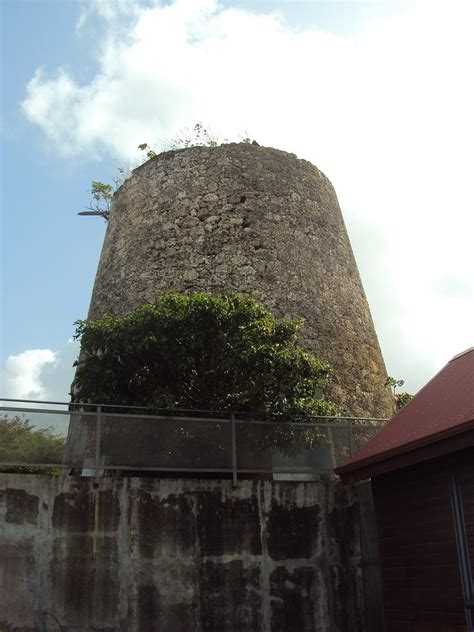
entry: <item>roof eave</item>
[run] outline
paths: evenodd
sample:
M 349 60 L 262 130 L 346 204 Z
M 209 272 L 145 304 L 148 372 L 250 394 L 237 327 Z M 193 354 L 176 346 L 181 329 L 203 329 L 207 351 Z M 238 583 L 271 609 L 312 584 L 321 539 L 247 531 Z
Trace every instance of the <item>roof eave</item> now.
M 354 482 L 368 479 L 374 476 L 398 469 L 469 447 L 474 446 L 474 418 L 467 422 L 401 447 L 396 448 L 356 462 L 336 468 L 335 472 L 341 477 L 344 483 Z

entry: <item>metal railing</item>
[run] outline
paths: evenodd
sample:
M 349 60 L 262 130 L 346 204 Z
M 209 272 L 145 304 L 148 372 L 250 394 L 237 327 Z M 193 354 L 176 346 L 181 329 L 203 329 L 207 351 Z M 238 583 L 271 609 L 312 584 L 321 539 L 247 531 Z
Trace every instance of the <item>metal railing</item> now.
M 201 410 L 151 411 L 144 408 L 105 404 L 92 404 L 10 399 L 0 399 L 0 469 L 17 468 L 55 468 L 95 476 L 96 480 L 109 471 L 198 473 L 219 474 L 231 477 L 235 486 L 239 476 L 271 475 L 275 479 L 312 480 L 319 478 L 332 478 L 334 467 L 340 465 L 365 443 L 387 420 L 383 418 L 334 417 L 270 417 L 260 414 Z M 33 432 L 38 440 L 22 450 L 21 442 L 14 439 L 14 423 L 27 434 Z M 39 430 L 50 426 L 52 431 Z

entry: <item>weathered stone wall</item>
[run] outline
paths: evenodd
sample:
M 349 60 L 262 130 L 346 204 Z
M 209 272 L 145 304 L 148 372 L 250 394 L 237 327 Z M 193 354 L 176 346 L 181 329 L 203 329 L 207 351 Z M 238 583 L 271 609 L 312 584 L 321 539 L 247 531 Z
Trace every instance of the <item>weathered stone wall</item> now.
M 374 593 L 364 598 L 364 573 L 368 572 L 361 555 L 360 509 L 355 489 L 335 483 L 299 483 L 256 481 L 241 481 L 235 490 L 228 481 L 147 479 L 104 479 L 96 489 L 91 479 L 0 474 L 0 629 L 31 631 L 96 632 L 227 632 L 352 632 L 366 630 L 364 612 L 378 607 Z
M 106 313 L 125 314 L 166 290 L 219 292 L 230 290 L 251 293 L 278 317 L 305 317 L 304 342 L 320 357 L 328 360 L 335 367 L 335 384 L 330 395 L 344 406 L 347 414 L 367 416 L 391 416 L 394 403 L 385 385 L 386 372 L 361 282 L 333 187 L 325 175 L 308 162 L 282 151 L 245 144 L 230 144 L 214 148 L 197 147 L 164 153 L 140 166 L 115 195 L 94 289 L 89 316 L 94 319 Z

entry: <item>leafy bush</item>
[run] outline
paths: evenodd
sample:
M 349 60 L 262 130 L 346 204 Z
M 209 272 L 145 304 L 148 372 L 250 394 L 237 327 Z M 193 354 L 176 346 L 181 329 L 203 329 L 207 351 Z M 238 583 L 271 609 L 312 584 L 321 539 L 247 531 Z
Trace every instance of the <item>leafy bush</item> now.
M 110 216 L 111 206 L 114 190 L 114 186 L 98 181 L 92 181 L 91 190 L 92 199 L 87 209 L 87 210 L 79 212 L 78 214 L 84 216 L 97 216 L 101 217 L 107 222 Z M 123 168 L 118 172 L 123 171 Z
M 404 407 L 407 403 L 413 399 L 413 395 L 410 394 L 406 392 L 400 392 L 402 393 L 397 393 L 394 395 L 395 397 L 397 411 Z
M 393 397 L 395 401 L 396 409 L 398 411 L 402 409 L 407 403 L 413 399 L 413 395 L 406 392 L 397 393 L 396 390 L 397 387 L 401 387 L 405 384 L 404 380 L 398 380 L 392 377 L 388 376 L 386 380 L 385 385 L 391 388 Z
M 220 141 L 218 135 L 198 121 L 192 129 L 186 128 L 178 132 L 177 136 L 170 140 L 161 142 L 161 149 L 157 150 L 145 142 L 138 145 L 138 149 L 144 153 L 141 164 L 158 155 L 159 151 L 183 149 L 195 146 L 217 147 L 223 142 L 230 142 L 226 137 Z M 97 181 L 92 181 L 91 186 L 92 199 L 86 209 L 77 214 L 83 216 L 95 216 L 102 217 L 105 221 L 109 221 L 113 196 L 118 189 L 128 178 L 131 174 L 131 169 L 119 166 L 117 175 L 114 179 L 114 185 Z M 238 141 L 247 144 L 252 144 L 247 132 Z
M 64 437 L 56 433 L 53 428 L 37 428 L 26 419 L 16 416 L 10 418 L 6 414 L 0 420 L 0 462 L 48 463 L 61 463 L 65 444 Z M 12 471 L 10 467 L 2 466 L 2 471 L 8 470 Z M 25 471 L 33 471 L 33 468 L 26 468 Z M 24 471 L 20 468 L 13 468 L 17 471 Z
M 230 293 L 214 296 L 203 293 L 185 294 L 167 293 L 125 317 L 107 316 L 95 321 L 77 321 L 76 338 L 81 341 L 81 354 L 73 386 L 75 401 L 112 403 L 125 406 L 142 406 L 152 409 L 198 409 L 263 413 L 277 416 L 322 415 L 338 414 L 338 407 L 322 398 L 321 393 L 330 380 L 331 367 L 298 345 L 302 321 L 276 319 L 251 297 Z

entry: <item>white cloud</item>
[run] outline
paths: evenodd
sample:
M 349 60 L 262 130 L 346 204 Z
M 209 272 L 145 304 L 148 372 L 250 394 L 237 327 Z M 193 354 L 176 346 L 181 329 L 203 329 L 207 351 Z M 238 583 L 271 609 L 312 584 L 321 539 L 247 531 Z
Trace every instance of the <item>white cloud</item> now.
M 31 349 L 18 354 L 9 356 L 0 369 L 0 396 L 10 399 L 69 402 L 69 390 L 74 374 L 73 363 L 77 357 L 79 349 L 78 342 L 70 341 L 57 352 L 47 349 Z M 53 427 L 55 431 L 67 436 L 70 414 L 58 414 L 62 409 L 67 410 L 67 406 L 53 406 L 46 404 L 40 404 L 12 403 L 0 401 L 5 406 L 34 408 L 38 411 L 25 413 L 26 418 L 36 427 Z M 41 409 L 52 409 L 58 410 L 57 414 L 43 413 Z M 3 414 L 14 415 L 12 411 Z
M 13 355 L 8 357 L 2 370 L 2 379 L 4 394 L 11 398 L 44 399 L 44 390 L 40 384 L 39 377 L 42 368 L 49 363 L 54 362 L 54 353 L 48 349 L 35 349 L 33 350 L 27 350 L 17 355 Z
M 91 82 L 80 86 L 71 72 L 59 69 L 51 75 L 40 69 L 29 83 L 23 109 L 30 121 L 41 127 L 48 142 L 65 155 L 93 156 L 105 150 L 128 161 L 139 143 L 172 137 L 179 129 L 202 119 L 225 137 L 235 138 L 246 129 L 261 143 L 293 151 L 317 164 L 334 182 L 349 228 L 390 374 L 407 379 L 408 388 L 415 391 L 454 354 L 472 344 L 472 247 L 474 194 L 472 188 L 474 134 L 472 73 L 474 4 L 469 0 L 455 0 L 449 4 L 423 1 L 396 16 L 374 19 L 352 39 L 311 29 L 291 30 L 278 15 L 223 8 L 212 0 L 179 0 L 156 7 L 127 2 L 93 2 L 80 25 L 84 33 L 94 12 L 102 19 L 103 33 L 98 51 L 98 72 Z
M 69 388 L 73 378 L 74 370 L 72 366 L 78 354 L 78 343 L 69 342 L 57 352 L 47 349 L 37 349 L 27 350 L 16 355 L 9 356 L 0 370 L 1 395 L 6 398 L 17 399 L 30 399 L 52 401 L 68 401 Z

